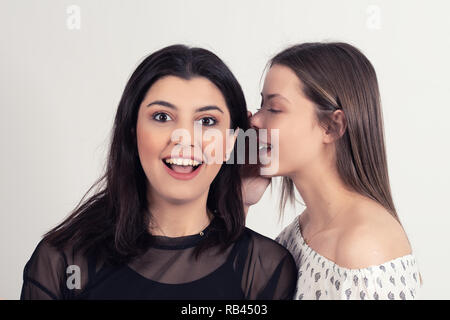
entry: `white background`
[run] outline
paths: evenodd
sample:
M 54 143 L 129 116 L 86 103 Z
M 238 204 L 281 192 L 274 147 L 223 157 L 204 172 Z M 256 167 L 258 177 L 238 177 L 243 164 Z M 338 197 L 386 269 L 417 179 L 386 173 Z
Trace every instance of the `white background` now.
M 124 87 L 133 70 L 146 55 L 167 45 L 179 43 L 203 47 L 213 51 L 227 63 L 243 87 L 250 111 L 254 111 L 260 104 L 261 76 L 267 60 L 288 45 L 308 41 L 346 41 L 360 48 L 375 66 L 381 89 L 391 187 L 398 212 L 412 244 L 424 282 L 421 297 L 425 299 L 450 299 L 448 274 L 450 258 L 449 241 L 450 212 L 448 204 L 450 193 L 449 109 L 450 1 L 383 1 L 379 0 L 327 1 L 211 1 L 125 1 L 1 0 L 0 5 L 0 171 L 0 299 L 17 299 L 21 293 L 23 267 L 43 234 L 62 220 L 75 206 L 102 171 L 115 112 Z M 278 224 L 277 197 L 279 189 L 275 184 L 272 196 L 269 188 L 260 202 L 249 210 L 248 226 L 256 231 L 273 238 L 303 209 L 302 205 L 287 208 L 284 220 Z M 67 22 L 69 15 L 66 11 L 71 4 L 80 8 L 80 29 L 69 29 Z

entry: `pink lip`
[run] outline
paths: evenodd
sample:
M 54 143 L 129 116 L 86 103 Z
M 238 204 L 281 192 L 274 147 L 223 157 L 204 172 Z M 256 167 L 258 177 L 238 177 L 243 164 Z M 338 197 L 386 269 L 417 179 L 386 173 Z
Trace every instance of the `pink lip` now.
M 268 141 L 258 140 L 258 143 L 261 144 L 266 144 L 270 146 L 272 144 Z
M 200 170 L 202 169 L 203 163 L 195 170 L 190 173 L 179 173 L 174 171 L 168 167 L 163 163 L 163 166 L 168 173 L 169 174 L 176 179 L 183 180 L 188 180 L 192 179 L 196 176 L 197 176 Z

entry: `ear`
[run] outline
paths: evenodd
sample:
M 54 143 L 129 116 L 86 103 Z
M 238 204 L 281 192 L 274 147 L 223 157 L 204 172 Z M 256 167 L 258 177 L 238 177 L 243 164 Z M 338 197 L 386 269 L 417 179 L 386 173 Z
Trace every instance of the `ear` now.
M 231 154 L 231 152 L 235 144 L 237 137 L 239 133 L 240 128 L 238 127 L 237 127 L 232 135 L 228 136 L 226 140 L 226 150 L 225 157 L 224 161 L 228 161 Z
M 327 143 L 331 143 L 337 140 L 344 135 L 345 131 L 347 128 L 347 121 L 344 112 L 341 110 L 335 110 L 331 116 L 330 122 L 326 125 L 326 127 L 324 131 L 324 142 Z

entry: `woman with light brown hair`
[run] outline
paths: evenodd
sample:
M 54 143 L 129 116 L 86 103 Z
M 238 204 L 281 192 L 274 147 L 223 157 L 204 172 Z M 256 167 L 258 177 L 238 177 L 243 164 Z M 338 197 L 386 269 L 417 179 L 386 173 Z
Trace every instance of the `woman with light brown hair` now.
M 263 88 L 261 107 L 251 118 L 251 125 L 257 129 L 266 129 L 270 138 L 272 130 L 278 129 L 279 141 L 272 141 L 262 135 L 260 142 L 269 156 L 275 149 L 278 171 L 266 178 L 282 176 L 281 210 L 288 201 L 295 201 L 294 190 L 298 191 L 305 203 L 306 209 L 287 226 L 276 239 L 293 254 L 299 270 L 295 299 L 416 299 L 421 281 L 418 267 L 406 234 L 401 224 L 392 199 L 389 181 L 384 138 L 381 105 L 376 73 L 370 62 L 357 48 L 345 43 L 305 43 L 293 46 L 279 53 L 270 61 Z M 267 180 L 260 179 L 260 184 L 265 185 Z M 259 195 L 252 194 L 252 198 L 259 199 Z M 254 203 L 247 200 L 247 206 Z

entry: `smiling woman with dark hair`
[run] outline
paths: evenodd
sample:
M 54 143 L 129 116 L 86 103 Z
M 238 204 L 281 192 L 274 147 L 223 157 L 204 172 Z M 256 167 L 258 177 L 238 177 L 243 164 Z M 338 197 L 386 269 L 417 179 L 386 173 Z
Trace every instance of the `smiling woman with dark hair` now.
M 295 262 L 289 252 L 276 242 L 246 228 L 241 192 L 242 165 L 225 163 L 226 156 L 218 162 L 209 161 L 206 147 L 223 147 L 225 156 L 232 153 L 236 135 L 230 136 L 229 129 L 248 129 L 246 104 L 241 87 L 229 69 L 216 55 L 204 49 L 175 45 L 160 50 L 147 57 L 136 69 L 127 83 L 116 114 L 106 172 L 95 185 L 100 187 L 96 193 L 76 208 L 70 216 L 43 237 L 25 267 L 21 299 L 291 299 L 294 293 L 296 274 Z M 221 134 L 224 141 L 210 140 L 194 135 L 195 123 L 206 131 L 213 129 Z M 179 141 L 173 138 L 179 129 L 194 139 Z M 180 155 L 177 150 L 187 151 L 195 157 Z

